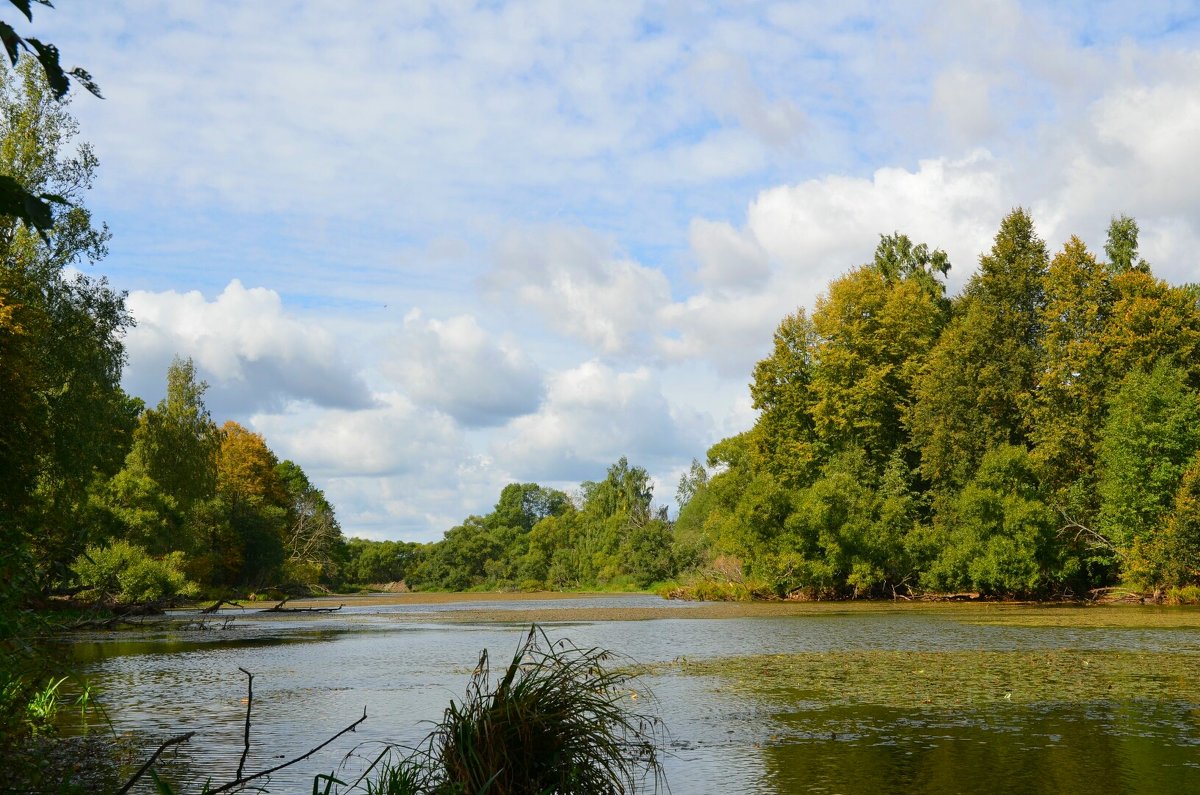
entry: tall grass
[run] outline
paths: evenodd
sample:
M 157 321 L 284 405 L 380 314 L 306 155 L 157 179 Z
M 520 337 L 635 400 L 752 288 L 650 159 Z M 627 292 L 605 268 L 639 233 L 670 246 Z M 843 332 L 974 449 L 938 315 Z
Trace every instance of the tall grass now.
M 552 641 L 534 625 L 497 681 L 493 681 L 488 652 L 483 650 L 462 703 L 452 702 L 423 745 L 408 757 L 386 761 L 366 790 L 373 795 L 516 795 L 551 793 L 623 794 L 651 790 L 657 793 L 665 782 L 655 742 L 663 735 L 661 721 L 638 705 L 651 703 L 650 693 L 638 693 L 634 671 L 603 649 L 577 647 L 565 641 Z

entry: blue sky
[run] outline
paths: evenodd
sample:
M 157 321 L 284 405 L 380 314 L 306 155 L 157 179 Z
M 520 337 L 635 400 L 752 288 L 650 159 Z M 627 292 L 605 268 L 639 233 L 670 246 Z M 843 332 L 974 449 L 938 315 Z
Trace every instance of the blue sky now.
M 684 3 L 258 2 L 111 0 L 102 4 L 62 1 L 23 30 L 60 44 L 66 62 L 88 67 L 107 98 L 75 97 L 73 108 L 102 165 L 88 204 L 114 231 L 109 257 L 91 268 L 127 291 L 138 326 L 129 334 L 126 388 L 152 402 L 161 397 L 166 366 L 173 354 L 192 356 L 209 382 L 212 413 L 262 431 L 278 454 L 295 459 L 329 492 L 348 534 L 430 540 L 468 514 L 489 510 L 504 483 L 521 480 L 571 487 L 625 455 L 654 474 L 660 502 L 670 502 L 679 473 L 714 442 L 754 422 L 745 384 L 783 314 L 812 303 L 830 279 L 869 258 L 879 234 L 898 230 L 950 252 L 952 290 L 961 286 L 1010 207 L 1028 206 L 1053 251 L 1074 233 L 1099 250 L 1109 217 L 1124 212 L 1140 220 L 1144 255 L 1171 282 L 1200 280 L 1200 187 L 1200 13 L 1195 3 Z

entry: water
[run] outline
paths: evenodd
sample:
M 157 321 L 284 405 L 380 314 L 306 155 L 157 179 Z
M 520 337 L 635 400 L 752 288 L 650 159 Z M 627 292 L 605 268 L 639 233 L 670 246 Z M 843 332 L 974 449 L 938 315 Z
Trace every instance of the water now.
M 635 621 L 566 621 L 545 625 L 550 637 L 614 650 L 642 663 L 671 663 L 644 680 L 668 729 L 666 771 L 672 793 L 1039 792 L 1200 792 L 1200 704 L 1168 697 L 1129 702 L 1031 703 L 949 709 L 897 709 L 864 704 L 830 705 L 733 689 L 724 678 L 687 674 L 678 661 L 787 652 L 918 651 L 1075 649 L 1101 653 L 1111 650 L 1200 653 L 1200 631 L 1193 629 L 1104 629 L 975 625 L 938 611 L 867 612 L 832 607 L 815 615 L 719 619 L 666 617 Z M 459 700 L 481 649 L 488 648 L 495 668 L 504 665 L 528 628 L 505 620 L 505 610 L 556 608 L 634 607 L 658 609 L 669 604 L 654 597 L 622 596 L 562 601 L 483 602 L 348 608 L 336 614 L 304 616 L 240 615 L 228 630 L 199 632 L 101 633 L 82 637 L 70 647 L 86 678 L 98 689 L 118 732 L 136 732 L 150 750 L 165 736 L 195 729 L 198 735 L 182 749 L 178 763 L 200 778 L 232 780 L 243 746 L 247 669 L 255 674 L 252 744 L 246 770 L 262 770 L 316 745 L 368 712 L 368 721 L 305 763 L 271 777 L 270 792 L 311 792 L 313 774 L 339 767 L 351 774 L 385 742 L 415 745 L 453 697 Z M 492 610 L 487 622 L 463 623 L 452 619 L 460 610 Z M 357 758 L 343 760 L 357 746 Z

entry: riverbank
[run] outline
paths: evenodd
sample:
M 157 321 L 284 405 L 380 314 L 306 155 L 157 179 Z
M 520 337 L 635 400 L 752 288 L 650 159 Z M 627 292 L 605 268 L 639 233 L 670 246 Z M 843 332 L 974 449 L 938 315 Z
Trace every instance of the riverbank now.
M 605 593 L 522 592 L 470 593 L 414 592 L 398 594 L 338 595 L 288 601 L 289 608 L 326 608 L 344 604 L 346 609 L 454 605 L 458 609 L 424 613 L 403 613 L 405 620 L 420 621 L 521 624 L 590 621 L 638 621 L 658 619 L 732 619 L 871 614 L 912 614 L 928 612 L 961 622 L 1022 627 L 1159 628 L 1200 629 L 1200 608 L 1193 606 L 1171 606 L 1127 604 L 999 602 L 864 601 L 809 602 L 799 601 L 741 602 L 669 602 L 646 607 L 645 598 L 653 594 Z M 254 614 L 252 603 L 247 603 L 246 611 L 224 608 L 220 615 Z M 599 598 L 609 603 L 627 600 L 644 604 L 591 606 Z M 471 604 L 504 603 L 504 610 L 483 607 L 472 609 Z

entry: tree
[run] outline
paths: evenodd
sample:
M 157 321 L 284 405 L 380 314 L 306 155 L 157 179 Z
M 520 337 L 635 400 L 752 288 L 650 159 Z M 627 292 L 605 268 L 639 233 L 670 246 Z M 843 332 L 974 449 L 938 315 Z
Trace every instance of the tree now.
M 797 485 L 808 482 L 821 456 L 812 413 L 814 399 L 810 388 L 818 341 L 816 332 L 804 309 L 784 317 L 774 335 L 773 353 L 756 364 L 750 389 L 754 407 L 760 412 L 751 438 L 758 457 L 769 471 L 784 484 Z
M 1148 371 L 1137 369 L 1127 374 L 1111 401 L 1100 441 L 1098 491 L 1100 502 L 1097 529 L 1127 556 L 1137 547 L 1147 545 L 1162 531 L 1184 474 L 1200 446 L 1200 396 L 1188 385 L 1184 371 L 1168 361 L 1161 361 Z
M 288 526 L 284 539 L 284 549 L 294 580 L 301 571 L 309 575 L 309 584 L 319 581 L 330 582 L 337 577 L 339 564 L 345 557 L 345 540 L 333 509 L 322 491 L 314 486 L 300 467 L 289 459 L 277 464 L 275 470 L 286 491 L 288 500 Z M 398 576 L 382 579 L 355 580 L 359 583 L 404 580 L 404 574 L 401 570 Z
M 217 487 L 218 457 L 221 452 L 222 436 L 203 402 L 203 396 L 209 385 L 197 378 L 193 360 L 175 357 L 167 372 L 167 395 L 155 408 L 144 411 L 134 432 L 133 444 L 125 467 L 150 477 L 186 512 L 195 502 L 215 496 Z
M 1028 434 L 1027 413 L 1036 381 L 1043 327 L 1044 283 L 1047 259 L 1045 244 L 1034 232 L 1032 218 L 1019 208 L 1004 218 L 989 254 L 981 257 L 979 271 L 972 277 L 962 298 L 955 305 L 952 319 L 931 352 L 915 386 L 916 399 L 910 419 L 913 440 L 921 455 L 921 474 L 939 489 L 955 489 L 968 481 L 987 451 L 1002 444 L 1025 445 Z
M 1071 562 L 1063 560 L 1057 538 L 1057 516 L 1044 500 L 1033 463 L 1025 449 L 1009 444 L 986 452 L 974 477 L 953 499 L 946 513 L 940 517 L 935 538 L 936 557 L 922 576 L 923 583 L 934 590 L 949 591 L 969 589 L 996 595 L 1038 595 L 1054 582 L 1060 582 L 1072 573 Z
M 124 458 L 138 405 L 120 391 L 119 380 L 125 356 L 121 336 L 132 321 L 124 308 L 124 295 L 111 290 L 105 282 L 66 270 L 99 260 L 106 252 L 107 228 L 96 225 L 81 201 L 93 178 L 97 160 L 87 144 L 72 145 L 78 128 L 63 102 L 57 101 L 40 68 L 26 58 L 14 71 L 0 63 L 0 173 L 32 192 L 54 191 L 70 202 L 54 206 L 39 236 L 16 218 L 0 215 L 0 348 L 0 382 L 14 391 L 5 393 L 4 423 L 0 430 L 0 447 L 9 479 L 0 491 L 6 521 L 30 531 L 42 564 L 65 574 L 65 565 L 87 541 L 86 528 L 76 513 L 93 478 L 112 476 Z
M 950 268 L 943 251 L 929 252 L 925 243 L 914 247 L 906 235 L 883 236 L 872 265 L 863 266 L 832 282 L 826 295 L 819 298 L 812 322 L 818 339 L 810 382 L 813 421 L 823 449 L 831 451 L 861 449 L 876 470 L 881 471 L 894 452 L 908 446 L 904 420 L 910 410 L 912 386 L 929 349 L 933 346 L 949 314 L 940 277 Z
M 1111 323 L 1115 297 L 1111 271 L 1095 259 L 1079 239 L 1073 236 L 1050 264 L 1046 277 L 1046 300 L 1041 312 L 1044 335 L 1041 360 L 1031 412 L 1031 438 L 1034 459 L 1056 495 L 1056 500 L 1078 519 L 1086 521 L 1095 509 L 1094 453 L 1106 411 L 1106 400 L 1114 378 L 1106 336 Z

